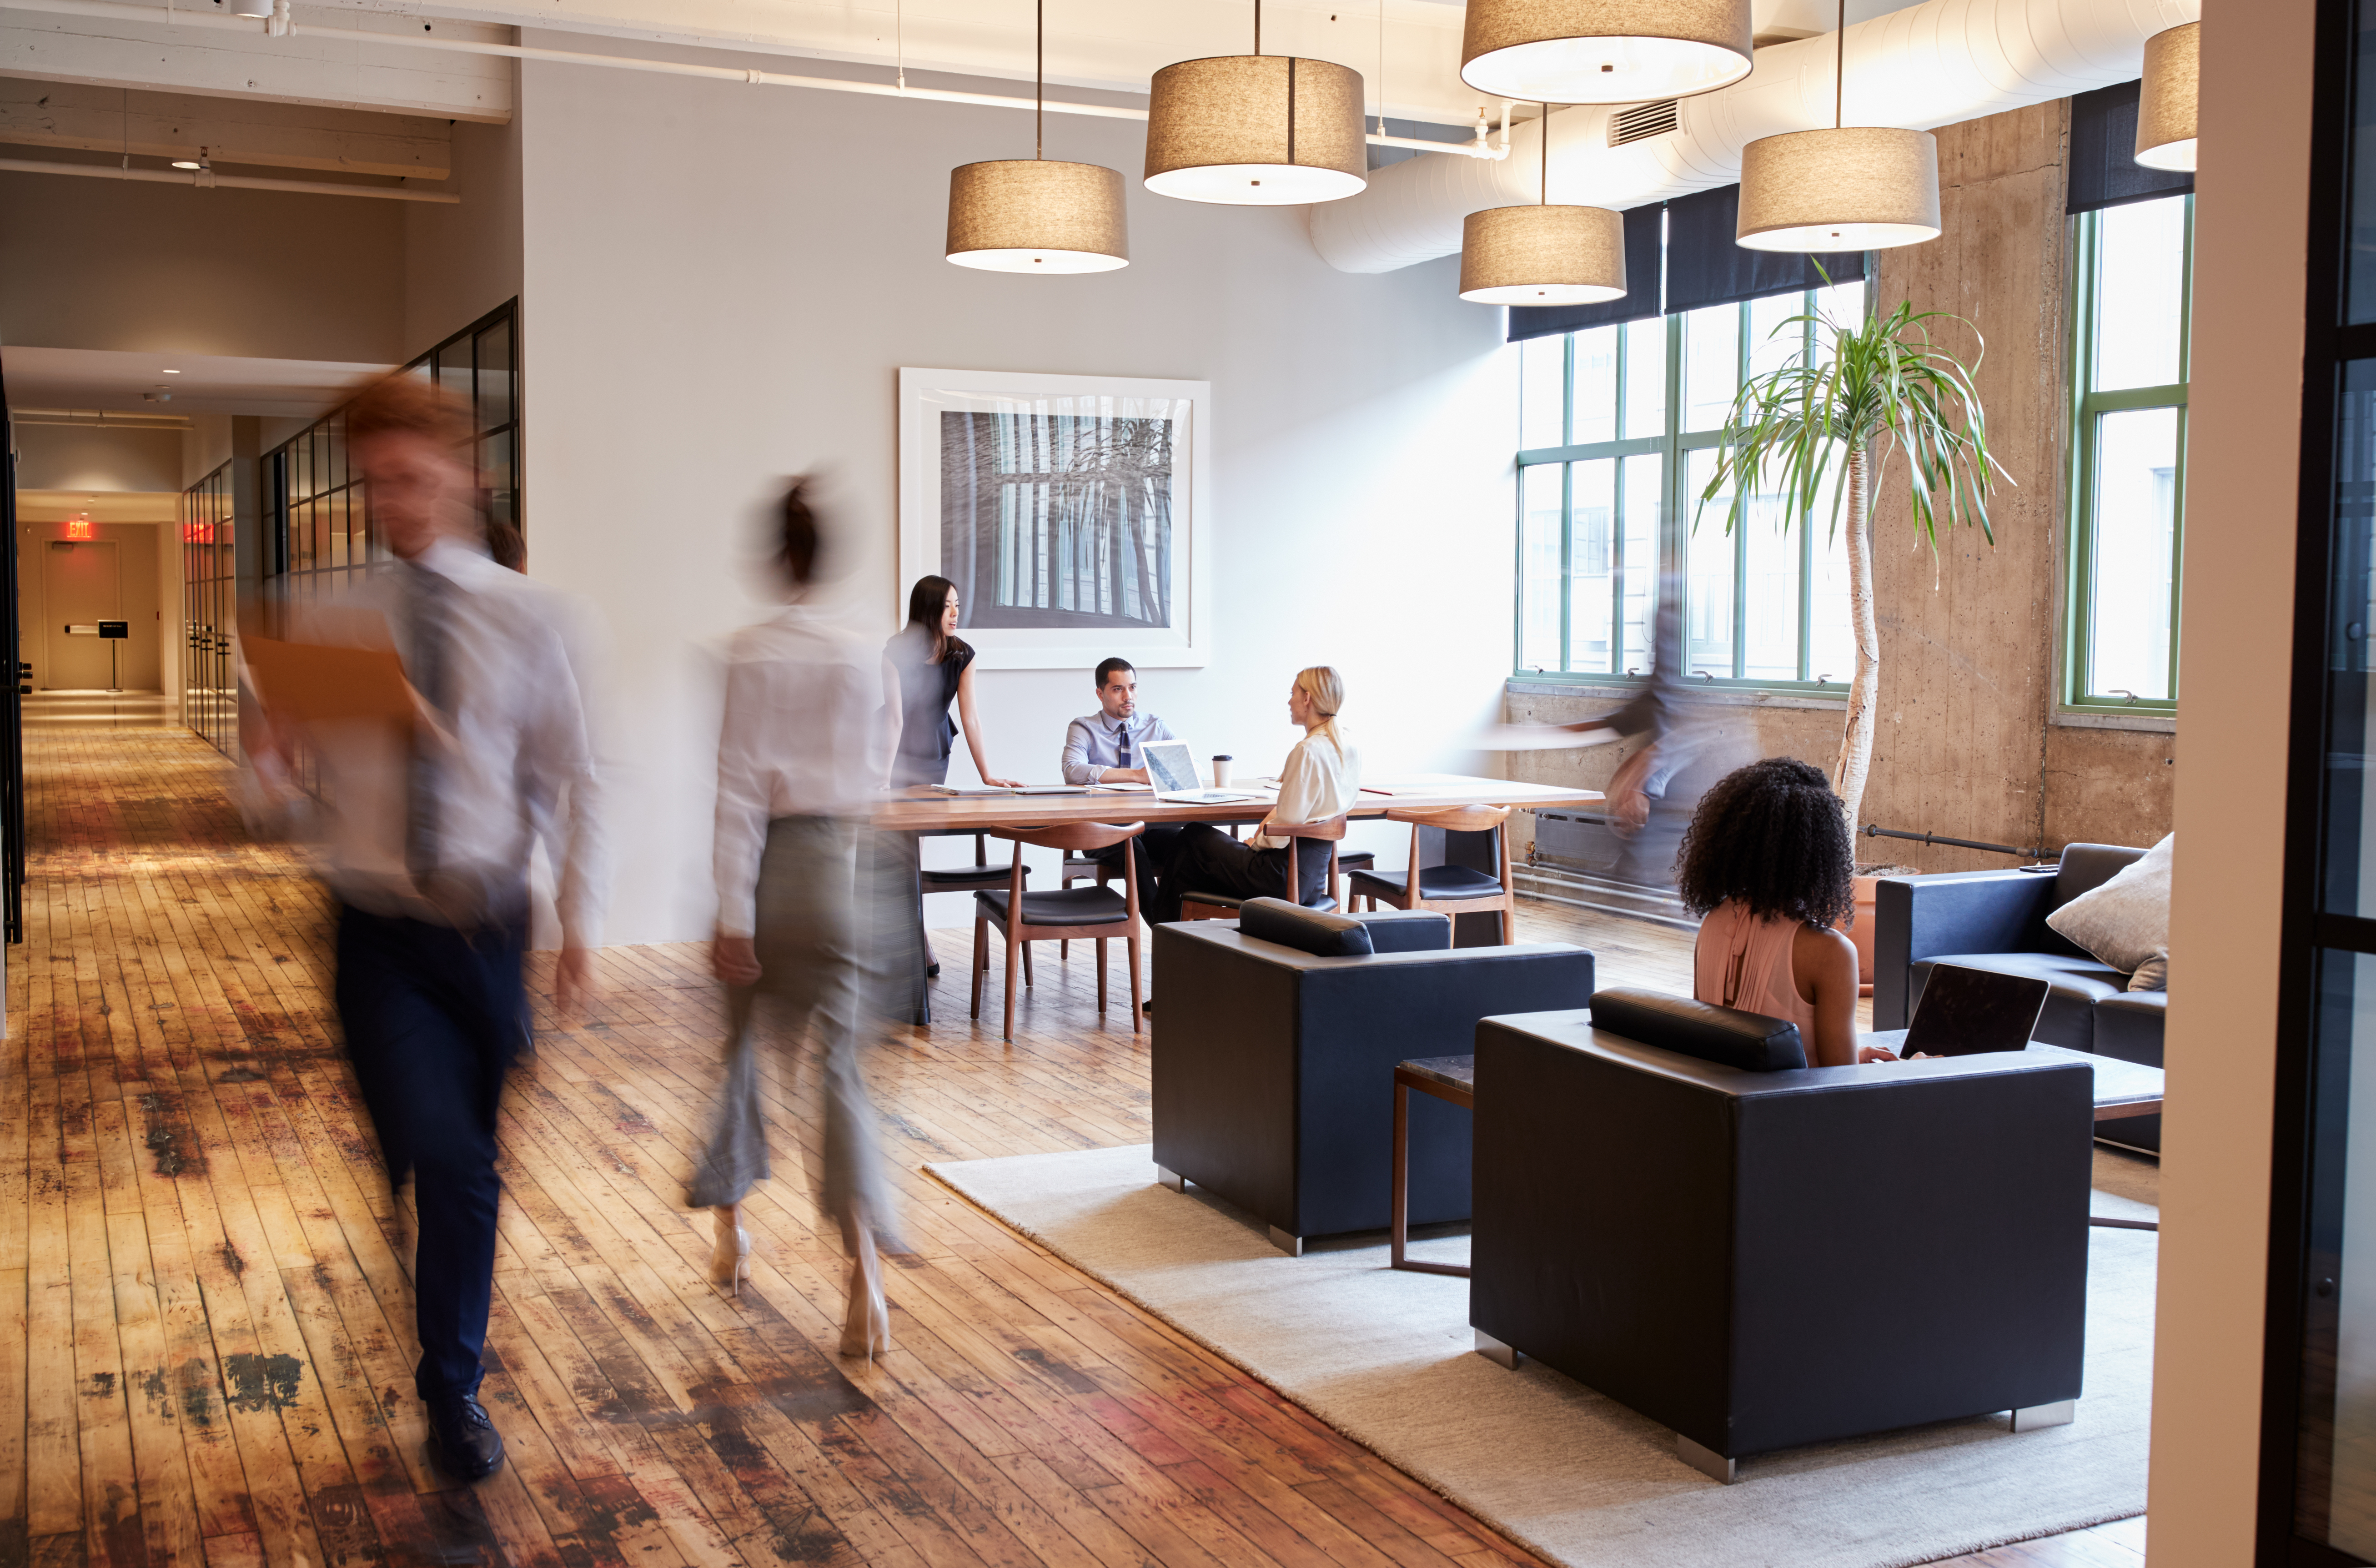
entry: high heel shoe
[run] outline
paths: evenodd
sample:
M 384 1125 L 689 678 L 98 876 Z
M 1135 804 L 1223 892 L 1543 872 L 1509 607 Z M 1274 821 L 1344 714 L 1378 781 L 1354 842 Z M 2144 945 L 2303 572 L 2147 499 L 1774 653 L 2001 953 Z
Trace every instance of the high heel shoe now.
M 709 1270 L 711 1281 L 739 1297 L 739 1284 L 748 1277 L 751 1244 L 748 1233 L 740 1223 L 739 1206 L 723 1206 L 715 1208 L 716 1240 Z
M 842 1356 L 873 1359 L 889 1350 L 887 1305 L 883 1292 L 879 1262 L 871 1233 L 861 1231 L 850 1279 L 849 1300 L 839 1349 Z

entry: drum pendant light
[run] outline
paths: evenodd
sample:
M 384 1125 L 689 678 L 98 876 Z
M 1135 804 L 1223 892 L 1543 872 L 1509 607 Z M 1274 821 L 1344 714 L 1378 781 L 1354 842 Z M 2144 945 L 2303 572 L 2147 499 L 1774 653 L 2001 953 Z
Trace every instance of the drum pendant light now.
M 2146 41 L 2134 160 L 2140 165 L 2159 170 L 2194 172 L 2196 167 L 2200 22 L 2190 22 L 2164 30 Z
M 1151 80 L 1144 184 L 1156 194 L 1205 202 L 1260 206 L 1309 204 L 1353 196 L 1367 187 L 1367 149 L 1362 125 L 1364 86 L 1359 72 L 1329 62 L 1261 53 L 1261 0 L 1255 0 L 1254 53 L 1177 62 L 1158 71 Z
M 1467 0 L 1460 76 L 1472 89 L 1503 98 L 1594 104 L 1643 102 L 1706 93 L 1742 78 L 1752 69 L 1753 29 L 1751 0 Z
M 1499 208 L 1470 213 L 1465 220 L 1458 297 L 1472 303 L 1527 306 L 1580 304 L 1622 298 L 1627 291 L 1622 214 L 1600 208 L 1548 204 L 1549 103 L 1544 104 L 1540 126 L 1542 146 L 1539 197 L 1538 205 Z
M 947 261 L 971 268 L 1022 273 L 1082 273 L 1110 270 L 1129 265 L 1123 180 L 1120 172 L 1097 165 L 1044 160 L 1044 0 L 1036 2 L 1035 159 L 991 160 L 956 167 L 950 179 L 945 252 Z
M 1889 127 L 1844 127 L 1845 0 L 1840 1 L 1837 30 L 1835 127 L 1754 139 L 1744 148 L 1736 244 L 1749 249 L 1813 253 L 1844 252 L 1888 248 L 1934 240 L 1942 231 L 1935 139 L 1927 132 Z

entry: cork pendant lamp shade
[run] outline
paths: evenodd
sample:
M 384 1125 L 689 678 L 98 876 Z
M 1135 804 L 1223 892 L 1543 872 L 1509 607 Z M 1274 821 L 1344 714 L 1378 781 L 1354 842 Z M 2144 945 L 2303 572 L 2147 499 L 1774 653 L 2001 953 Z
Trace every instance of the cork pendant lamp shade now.
M 974 269 L 1041 274 L 1099 272 L 1129 265 L 1123 179 L 1120 172 L 1097 165 L 1035 159 L 989 160 L 959 166 L 951 173 L 944 255 L 949 262 Z M 1040 30 L 1037 98 L 1044 93 L 1044 23 Z M 1035 155 L 1043 142 L 1044 111 L 1036 111 Z
M 1182 199 L 1248 206 L 1301 205 L 1358 195 L 1367 185 L 1367 151 L 1361 119 L 1365 87 L 1359 72 L 1329 62 L 1260 53 L 1260 0 L 1255 1 L 1254 54 L 1180 61 L 1158 71 L 1151 81 L 1144 184 L 1152 192 Z
M 1459 292 L 1464 301 L 1489 304 L 1538 306 L 1589 303 L 1620 298 L 1627 292 L 1622 217 L 1616 210 L 1547 203 L 1550 115 L 1547 103 L 1541 122 L 1540 199 L 1537 205 L 1493 208 L 1469 214 L 1464 221 Z
M 1510 99 L 1598 104 L 1642 102 L 1708 92 L 1747 77 L 1752 67 L 1753 26 L 1750 0 L 1467 0 L 1460 76 L 1465 84 L 1487 93 Z
M 1942 231 L 1935 138 L 1926 132 L 1891 127 L 1846 127 L 1841 124 L 1845 87 L 1845 3 L 1841 2 L 1835 36 L 1836 65 L 1835 127 L 1760 137 L 1743 149 L 1736 244 L 1752 250 L 1817 253 L 1885 249 L 1936 239 Z
M 2192 172 L 2196 167 L 2200 22 L 2192 22 L 2167 30 L 2147 40 L 2140 93 L 2135 162 L 2159 170 Z

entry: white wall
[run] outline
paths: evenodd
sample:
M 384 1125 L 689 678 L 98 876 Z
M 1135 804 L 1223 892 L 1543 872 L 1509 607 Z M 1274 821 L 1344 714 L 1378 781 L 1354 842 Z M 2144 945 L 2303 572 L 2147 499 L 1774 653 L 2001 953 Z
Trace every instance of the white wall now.
M 1143 131 L 1130 123 L 1050 120 L 1049 156 L 1102 161 L 1129 172 L 1134 265 L 1114 274 L 1058 279 L 981 275 L 942 260 L 947 170 L 964 160 L 1029 153 L 1031 120 L 1016 112 L 773 90 L 529 62 L 520 95 L 529 528 L 533 572 L 596 600 L 618 635 L 629 766 L 612 939 L 637 943 L 706 936 L 713 910 L 707 860 L 715 707 L 695 647 L 754 614 L 739 564 L 751 507 L 789 472 L 828 469 L 835 510 L 865 548 L 859 588 L 876 634 L 891 631 L 896 504 L 896 371 L 901 364 L 1198 378 L 1215 383 L 1212 520 L 1218 544 L 1219 642 L 1210 668 L 1144 674 L 1147 705 L 1209 751 L 1233 752 L 1242 770 L 1272 769 L 1292 742 L 1283 695 L 1296 668 L 1325 660 L 1345 670 L 1352 695 L 1345 717 L 1372 771 L 1466 763 L 1457 737 L 1495 712 L 1509 651 L 1515 380 L 1500 348 L 1501 313 L 1458 303 L 1452 260 L 1379 278 L 1336 274 L 1311 251 L 1300 211 L 1219 208 L 1152 197 L 1137 186 Z M 993 768 L 1052 780 L 1066 719 L 1094 707 L 1086 671 L 986 671 L 980 679 Z M 934 923 L 967 918 L 954 898 Z
M 456 122 L 452 127 L 452 190 L 462 198 L 458 205 L 409 204 L 405 207 L 405 354 L 417 354 L 519 293 L 521 257 L 519 139 L 517 123 L 494 125 Z
M 184 488 L 181 476 L 184 432 L 170 428 L 148 429 L 18 422 L 13 426 L 19 456 L 17 482 L 23 489 L 98 492 L 168 492 Z

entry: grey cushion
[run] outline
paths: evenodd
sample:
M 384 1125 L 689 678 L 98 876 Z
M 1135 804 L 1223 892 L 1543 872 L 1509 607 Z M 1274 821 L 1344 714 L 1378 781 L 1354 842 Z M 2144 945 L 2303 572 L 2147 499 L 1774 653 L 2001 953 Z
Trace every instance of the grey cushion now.
M 2147 849 L 2110 845 L 2080 843 L 2064 846 L 2055 879 L 2054 903 L 2058 909 L 2098 886 L 2147 853 Z
M 1916 1011 L 1933 964 L 1954 964 L 1989 971 L 2044 979 L 2049 983 L 2049 994 L 2032 1038 L 2039 1041 L 2084 1051 L 2093 1051 L 2093 1012 L 2099 1002 L 2123 995 L 2124 976 L 2082 953 L 2020 952 L 1932 956 L 1911 965 Z
M 1592 1026 L 1637 1042 L 1745 1071 L 1768 1072 L 1805 1068 L 1808 1064 L 1800 1034 L 1794 1022 L 1659 992 L 1634 989 L 1613 989 L 1596 992 L 1591 999 Z
M 2174 834 L 2104 882 L 2074 898 L 2061 903 L 2046 918 L 2049 928 L 2123 974 L 2131 974 L 2151 960 L 2166 957 L 2168 950 Z

